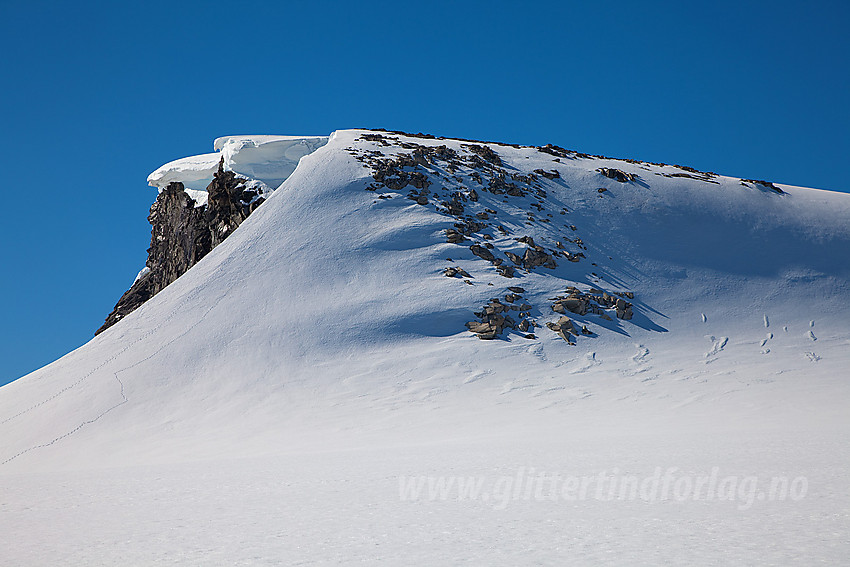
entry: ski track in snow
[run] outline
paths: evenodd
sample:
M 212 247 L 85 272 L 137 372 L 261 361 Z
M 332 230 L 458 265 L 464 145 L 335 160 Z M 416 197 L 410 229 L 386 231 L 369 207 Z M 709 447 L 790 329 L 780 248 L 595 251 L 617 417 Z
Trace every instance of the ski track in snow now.
M 93 418 L 83 422 L 74 428 L 46 443 L 30 447 L 0 462 L 0 466 L 4 465 L 23 455 L 32 451 L 49 447 L 81 430 L 83 428 L 96 422 L 113 410 L 128 402 L 128 399 L 125 394 L 124 385 L 122 381 L 118 378 L 118 372 L 113 374 L 114 378 L 118 383 L 120 387 L 120 391 L 121 401 L 108 408 Z
M 227 292 L 219 297 L 203 314 L 197 321 L 184 331 L 163 344 L 156 350 L 146 357 L 132 364 L 114 372 L 113 376 L 120 386 L 121 401 L 92 418 L 81 423 L 79 425 L 46 443 L 33 446 L 23 450 L 0 462 L 0 466 L 4 465 L 23 455 L 33 451 L 51 446 L 99 420 L 120 406 L 128 402 L 125 392 L 124 384 L 117 375 L 123 372 L 129 370 L 151 359 L 170 346 L 187 335 L 204 321 L 209 314 L 227 294 Z M 108 363 L 117 359 L 135 343 L 130 343 L 120 350 L 117 354 L 103 362 L 71 385 L 63 389 L 44 401 L 25 411 L 30 411 L 58 397 L 63 393 L 78 385 Z M 152 335 L 166 323 L 167 319 L 139 338 L 136 343 Z M 1 424 L 20 416 L 27 412 L 22 412 L 5 420 Z M 174 310 L 172 315 L 178 311 Z
M 118 359 L 128 350 L 136 344 L 143 342 L 162 328 L 179 312 L 175 308 L 164 320 L 148 331 L 139 336 L 135 341 L 127 344 L 115 353 L 90 370 L 78 379 L 45 399 L 19 412 L 0 421 L 1 425 L 20 417 L 58 398 L 66 392 L 75 388 L 84 382 L 95 373 L 110 363 Z M 189 302 L 187 298 L 184 302 Z

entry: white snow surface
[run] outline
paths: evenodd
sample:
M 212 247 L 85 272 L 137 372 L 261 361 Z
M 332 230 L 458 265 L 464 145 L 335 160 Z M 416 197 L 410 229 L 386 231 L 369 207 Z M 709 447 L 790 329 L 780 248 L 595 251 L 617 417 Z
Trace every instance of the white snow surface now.
M 260 181 L 272 189 L 278 187 L 295 169 L 300 158 L 311 153 L 328 142 L 328 136 L 288 136 L 255 135 L 251 136 L 231 136 L 218 138 L 213 142 L 216 152 L 183 158 L 165 164 L 149 175 L 148 184 L 162 190 L 171 182 L 183 182 L 184 188 L 203 193 L 211 181 L 221 159 L 224 158 L 224 167 L 248 178 Z
M 205 191 L 217 169 L 221 156 L 218 152 L 182 158 L 165 164 L 147 176 L 149 185 L 163 190 L 170 182 L 182 182 L 185 188 L 196 191 Z
M 0 527 L 5 537 L 0 564 L 366 565 L 613 565 L 845 564 L 850 554 L 850 443 L 850 380 L 850 195 L 781 185 L 784 194 L 720 175 L 711 182 L 678 176 L 679 168 L 590 157 L 558 158 L 531 148 L 490 144 L 508 172 L 558 171 L 560 178 L 539 178 L 547 198 L 494 196 L 472 179 L 472 169 L 430 172 L 430 205 L 418 205 L 403 191 L 368 191 L 372 173 L 353 155 L 410 153 L 400 144 L 443 145 L 467 156 L 466 141 L 385 135 L 390 145 L 360 139 L 366 131 L 344 129 L 315 150 L 288 137 L 219 139 L 214 146 L 247 176 L 258 180 L 295 168 L 278 189 L 227 239 L 182 277 L 117 324 L 63 358 L 0 389 Z M 463 327 L 488 300 L 521 285 L 539 324 L 559 319 L 546 302 L 566 286 L 635 292 L 633 320 L 569 315 L 595 333 L 570 346 L 543 325 L 534 341 L 513 332 L 496 341 L 480 341 Z M 580 235 L 586 258 L 506 279 L 463 244 L 447 244 L 444 232 L 456 222 L 439 205 L 458 187 L 476 188 L 480 200 L 464 202 L 467 216 L 490 209 L 510 235 L 484 228 L 496 250 L 522 250 L 514 238 L 528 234 L 545 247 Z M 624 498 L 550 496 L 522 479 L 632 476 L 649 480 L 658 468 L 678 483 L 713 473 L 740 481 L 730 498 Z M 415 478 L 479 479 L 488 495 L 401 498 L 400 485 Z M 805 480 L 804 497 L 780 501 L 760 495 L 774 476 Z M 623 184 L 599 174 L 602 166 L 639 174 L 637 181 Z M 441 273 L 449 265 L 470 272 L 472 285 Z M 744 478 L 757 478 L 759 493 L 741 489 Z M 201 159 L 168 171 L 201 171 Z
M 150 272 L 150 268 L 148 266 L 144 266 L 137 274 L 137 275 L 134 280 L 134 284 L 148 273 Z

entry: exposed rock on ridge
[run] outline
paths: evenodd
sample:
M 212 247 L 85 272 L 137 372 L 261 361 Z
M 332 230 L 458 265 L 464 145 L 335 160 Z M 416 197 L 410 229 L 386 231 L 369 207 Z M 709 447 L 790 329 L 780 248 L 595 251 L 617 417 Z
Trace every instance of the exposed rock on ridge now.
M 99 334 L 133 311 L 184 273 L 231 234 L 265 199 L 262 195 L 267 188 L 264 184 L 240 176 L 231 171 L 225 171 L 222 159 L 212 181 L 207 188 L 208 200 L 206 205 L 198 206 L 185 190 L 181 182 L 173 182 L 161 191 L 151 208 L 148 220 L 152 226 L 151 242 L 146 263 L 147 269 L 121 297 L 115 307 L 95 334 Z
M 446 258 L 447 263 L 459 256 L 467 262 L 467 269 L 454 265 L 446 266 L 441 273 L 451 278 L 461 279 L 468 285 L 499 285 L 482 277 L 495 273 L 506 278 L 522 278 L 543 268 L 554 271 L 554 277 L 568 283 L 599 283 L 602 277 L 590 269 L 601 271 L 597 262 L 590 262 L 590 266 L 559 267 L 558 257 L 575 264 L 587 258 L 588 249 L 571 220 L 569 211 L 558 198 L 549 196 L 546 185 L 568 190 L 559 170 L 561 159 L 596 159 L 592 156 L 552 146 L 535 149 L 553 156 L 550 168 L 525 169 L 505 163 L 495 149 L 481 143 L 462 143 L 454 149 L 445 145 L 422 145 L 409 138 L 435 138 L 423 135 L 363 133 L 358 140 L 367 143 L 350 147 L 346 150 L 372 172 L 372 179 L 364 189 L 379 193 L 373 203 L 402 196 L 399 192 L 408 189 L 407 198 L 445 217 L 454 227 L 443 229 L 446 242 L 460 247 Z M 573 285 L 567 285 L 567 294 L 552 298 L 551 310 L 562 317 L 545 325 L 573 346 L 579 337 L 598 336 L 587 324 L 604 328 L 615 319 L 632 320 L 636 308 L 623 298 L 634 299 L 632 292 L 608 292 L 593 288 L 584 293 Z M 466 322 L 466 328 L 482 340 L 506 338 L 510 331 L 530 339 L 538 338 L 532 331 L 538 324 L 529 315 L 534 308 L 546 316 L 550 311 L 521 299 L 524 288 L 511 285 L 503 299 L 496 297 L 474 315 L 479 319 Z M 595 171 L 620 183 L 642 183 L 638 174 L 604 166 Z M 514 232 L 523 229 L 536 233 L 513 237 Z M 473 277 L 476 264 L 485 270 Z M 492 271 L 482 266 L 480 260 L 492 266 Z M 601 195 L 608 188 L 601 188 L 596 191 Z

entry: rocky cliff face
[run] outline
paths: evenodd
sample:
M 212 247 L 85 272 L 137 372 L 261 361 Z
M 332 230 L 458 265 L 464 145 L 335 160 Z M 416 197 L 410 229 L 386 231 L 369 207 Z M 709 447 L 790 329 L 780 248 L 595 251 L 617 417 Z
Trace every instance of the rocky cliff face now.
M 262 195 L 267 186 L 225 170 L 221 161 L 212 181 L 207 188 L 208 198 L 206 205 L 198 206 L 185 190 L 181 182 L 173 182 L 161 191 L 151 208 L 148 220 L 152 226 L 151 242 L 145 271 L 123 295 L 96 334 L 105 330 L 133 311 L 184 273 L 231 234 L 265 199 Z

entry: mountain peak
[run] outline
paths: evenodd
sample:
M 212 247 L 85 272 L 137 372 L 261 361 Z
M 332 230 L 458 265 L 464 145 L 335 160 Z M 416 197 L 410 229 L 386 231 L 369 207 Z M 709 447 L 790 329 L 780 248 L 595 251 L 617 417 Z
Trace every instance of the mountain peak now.
M 225 452 L 236 456 L 282 450 L 335 427 L 345 431 L 332 442 L 344 445 L 361 435 L 418 436 L 438 416 L 440 436 L 476 415 L 470 435 L 484 433 L 507 415 L 532 415 L 557 422 L 566 406 L 584 417 L 609 405 L 633 416 L 687 403 L 696 392 L 683 375 L 710 381 L 698 396 L 708 404 L 724 397 L 732 386 L 759 376 L 772 381 L 728 398 L 730 420 L 749 418 L 814 368 L 836 373 L 846 364 L 847 312 L 841 299 L 850 281 L 848 195 L 743 180 L 674 166 L 592 156 L 554 146 L 529 147 L 369 130 L 340 130 L 296 160 L 316 138 L 282 137 L 227 137 L 215 144 L 220 149 L 205 205 L 198 206 L 177 177 L 162 189 L 154 206 L 152 245 L 157 259 L 135 284 L 157 281 L 158 290 L 82 348 L 4 389 L 0 407 L 6 419 L 2 450 L 7 467 L 25 468 L 61 457 L 76 466 L 130 464 L 158 458 L 201 459 Z M 248 176 L 284 167 L 263 159 L 298 165 L 274 191 L 249 191 L 272 178 Z M 800 392 L 814 401 L 845 387 L 827 380 L 826 390 Z M 189 449 L 180 440 L 204 437 Z

